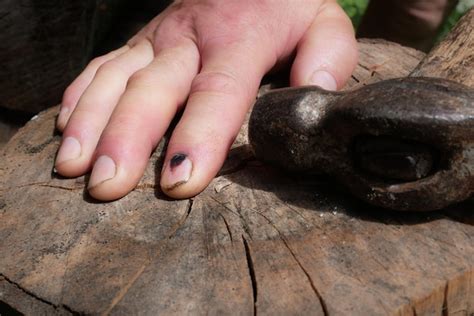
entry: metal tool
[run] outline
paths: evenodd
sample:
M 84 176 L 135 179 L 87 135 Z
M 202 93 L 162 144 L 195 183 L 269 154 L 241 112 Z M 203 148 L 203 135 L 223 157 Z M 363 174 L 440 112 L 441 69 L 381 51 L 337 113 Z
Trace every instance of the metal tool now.
M 384 81 L 363 87 L 357 90 L 343 93 L 330 92 L 314 87 L 290 88 L 275 90 L 261 97 L 255 105 L 249 124 L 249 139 L 258 158 L 292 171 L 330 174 L 349 188 L 353 194 L 374 205 L 400 210 L 435 210 L 468 198 L 474 190 L 474 89 L 448 80 L 419 77 L 408 77 Z
M 365 86 L 357 90 L 342 93 L 325 91 L 315 87 L 288 88 L 272 91 L 257 100 L 249 122 L 249 139 L 257 157 L 285 169 L 309 174 L 316 173 L 326 173 L 332 175 L 358 197 L 374 205 L 399 210 L 436 210 L 469 198 L 474 191 L 474 7 L 459 22 L 449 35 L 428 54 L 409 77 L 385 81 Z

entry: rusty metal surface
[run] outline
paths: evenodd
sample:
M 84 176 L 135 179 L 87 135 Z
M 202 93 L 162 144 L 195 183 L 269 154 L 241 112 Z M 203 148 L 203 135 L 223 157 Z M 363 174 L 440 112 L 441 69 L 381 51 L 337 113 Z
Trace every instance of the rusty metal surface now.
M 469 198 L 474 190 L 474 89 L 448 80 L 418 77 L 409 77 L 379 82 L 348 93 L 328 92 L 315 87 L 290 88 L 275 90 L 263 96 L 257 101 L 251 116 L 249 126 L 249 139 L 257 157 L 287 170 L 299 172 L 329 174 L 345 185 L 354 195 L 374 205 L 399 210 L 435 210 Z

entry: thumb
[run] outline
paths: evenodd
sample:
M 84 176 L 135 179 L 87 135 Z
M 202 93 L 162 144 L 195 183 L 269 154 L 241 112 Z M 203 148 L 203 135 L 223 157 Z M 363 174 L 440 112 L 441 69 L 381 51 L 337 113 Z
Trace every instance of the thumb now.
M 336 90 L 342 87 L 349 78 L 357 64 L 358 58 L 358 50 L 353 27 L 351 21 L 339 5 L 335 2 L 330 2 L 323 5 L 309 28 L 299 42 L 297 48 L 297 53 L 292 67 L 290 81 L 292 86 L 311 85 L 316 85 L 328 90 Z

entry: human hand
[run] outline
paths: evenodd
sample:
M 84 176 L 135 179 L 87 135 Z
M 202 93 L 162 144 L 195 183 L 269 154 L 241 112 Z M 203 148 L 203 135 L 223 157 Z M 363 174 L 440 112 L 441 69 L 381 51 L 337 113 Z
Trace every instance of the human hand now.
M 63 131 L 63 140 L 54 165 L 59 174 L 69 177 L 81 176 L 92 168 L 88 189 L 93 197 L 102 200 L 112 200 L 124 196 L 136 186 L 143 174 L 150 156 L 178 111 L 185 107 L 184 112 L 170 139 L 161 176 L 161 188 L 168 195 L 175 198 L 186 198 L 201 192 L 219 171 L 250 106 L 254 102 L 262 77 L 277 64 L 289 62 L 296 50 L 289 83 L 294 86 L 314 84 L 330 90 L 340 88 L 350 76 L 357 62 L 357 48 L 352 24 L 335 0 L 227 0 L 183 0 L 174 3 L 154 19 L 122 48 L 93 60 L 65 91 L 57 124 L 58 129 Z

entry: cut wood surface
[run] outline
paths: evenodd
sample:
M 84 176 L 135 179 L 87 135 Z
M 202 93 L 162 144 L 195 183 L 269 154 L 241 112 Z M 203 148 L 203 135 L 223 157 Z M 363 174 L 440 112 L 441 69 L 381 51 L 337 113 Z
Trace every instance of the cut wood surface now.
M 74 313 L 132 315 L 185 314 L 352 315 L 471 315 L 474 310 L 474 201 L 469 201 L 447 210 L 428 213 L 397 213 L 371 207 L 356 200 L 327 178 L 321 177 L 309 179 L 287 175 L 255 161 L 248 146 L 245 125 L 236 141 L 222 170 L 205 191 L 192 199 L 176 201 L 166 198 L 159 190 L 159 173 L 164 142 L 156 150 L 138 187 L 126 197 L 110 203 L 100 203 L 90 198 L 84 189 L 87 176 L 74 179 L 59 178 L 52 172 L 53 162 L 61 137 L 53 130 L 57 107 L 41 114 L 22 128 L 2 151 L 0 171 L 0 305 L 28 314 Z M 386 42 L 362 41 L 360 61 L 348 88 L 384 79 L 409 75 L 422 57 L 422 53 Z

